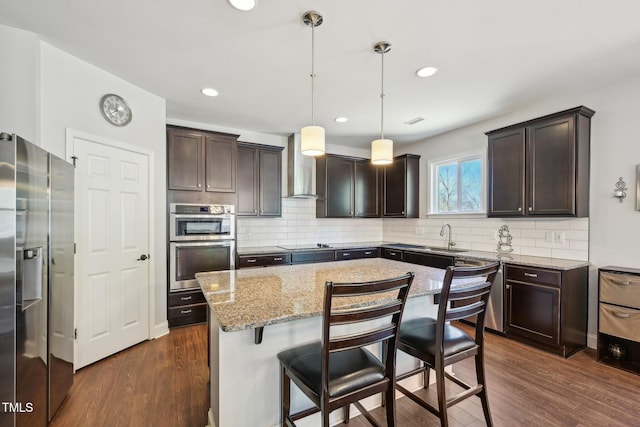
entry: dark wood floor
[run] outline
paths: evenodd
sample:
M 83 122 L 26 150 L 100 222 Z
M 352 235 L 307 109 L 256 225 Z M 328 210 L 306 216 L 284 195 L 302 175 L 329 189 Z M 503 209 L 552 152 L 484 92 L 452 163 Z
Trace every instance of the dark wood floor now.
M 167 336 L 140 344 L 76 372 L 72 391 L 50 426 L 142 426 L 201 427 L 206 425 L 208 408 L 206 326 L 198 325 L 175 329 Z M 640 377 L 597 363 L 593 351 L 582 351 L 568 359 L 537 350 L 525 345 L 488 333 L 486 358 L 488 391 L 495 426 L 640 426 Z M 438 426 L 439 422 L 435 417 L 407 399 L 403 398 L 397 401 L 399 427 Z M 450 426 L 484 426 L 481 407 L 477 398 L 471 398 L 450 409 Z M 454 373 L 464 379 L 473 377 L 472 365 L 465 361 L 454 366 Z M 352 427 L 369 426 L 359 416 L 348 424 Z M 383 422 L 385 413 L 376 409 L 373 416 Z M 430 398 L 435 398 L 433 387 L 424 393 Z
M 73 385 L 67 398 L 51 423 L 51 427 L 117 426 L 202 427 L 207 424 L 207 413 L 209 406 L 207 354 L 207 333 L 206 324 L 172 329 L 171 333 L 158 339 L 144 342 L 76 372 Z

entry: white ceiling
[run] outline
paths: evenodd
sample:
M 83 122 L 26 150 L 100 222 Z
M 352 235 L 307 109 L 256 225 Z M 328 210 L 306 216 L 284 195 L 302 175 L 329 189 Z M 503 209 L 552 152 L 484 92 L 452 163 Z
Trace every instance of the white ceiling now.
M 383 40 L 391 42 L 393 50 L 385 55 L 385 136 L 402 144 L 513 111 L 561 91 L 576 93 L 640 74 L 640 0 L 544 0 L 528 1 L 500 0 L 315 0 L 260 0 L 252 12 L 241 12 L 231 8 L 226 0 L 112 0 L 105 2 L 81 0 L 0 0 L 0 23 L 37 33 L 47 42 L 166 99 L 168 117 L 252 131 L 287 135 L 310 123 L 311 29 L 302 23 L 303 12 L 315 9 L 324 16 L 324 23 L 316 29 L 316 124 L 325 127 L 329 143 L 364 147 L 380 133 L 380 56 L 371 50 L 374 43 Z M 440 69 L 434 77 L 419 79 L 414 74 L 418 68 L 432 64 Z M 209 85 L 221 93 L 216 99 L 202 96 L 199 90 Z M 412 126 L 403 123 L 420 115 L 426 120 Z M 333 121 L 340 114 L 350 118 L 344 125 Z

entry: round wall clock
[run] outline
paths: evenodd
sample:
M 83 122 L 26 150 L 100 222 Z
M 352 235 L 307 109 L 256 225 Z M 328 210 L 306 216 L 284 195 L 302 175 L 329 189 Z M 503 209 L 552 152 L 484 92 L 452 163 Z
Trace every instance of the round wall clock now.
M 125 126 L 132 120 L 132 113 L 130 108 L 123 98 L 114 94 L 106 94 L 101 98 L 99 106 L 102 114 L 109 123 L 116 126 Z

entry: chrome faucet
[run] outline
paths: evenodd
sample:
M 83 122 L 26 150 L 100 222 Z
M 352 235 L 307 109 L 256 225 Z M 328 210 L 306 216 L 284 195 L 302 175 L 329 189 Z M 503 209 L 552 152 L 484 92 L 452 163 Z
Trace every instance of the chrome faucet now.
M 448 237 L 447 250 L 451 250 L 451 246 L 455 246 L 455 242 L 452 242 L 452 232 L 450 224 L 446 223 L 442 226 L 440 233 L 440 236 L 444 236 L 445 227 L 448 227 Z

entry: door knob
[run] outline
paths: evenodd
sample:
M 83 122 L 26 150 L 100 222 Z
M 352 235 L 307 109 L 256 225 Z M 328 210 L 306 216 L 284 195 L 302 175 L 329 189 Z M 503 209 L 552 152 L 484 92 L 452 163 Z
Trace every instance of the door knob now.
M 141 257 L 136 260 L 138 261 L 144 261 L 149 257 L 145 254 L 143 254 L 140 256 Z

